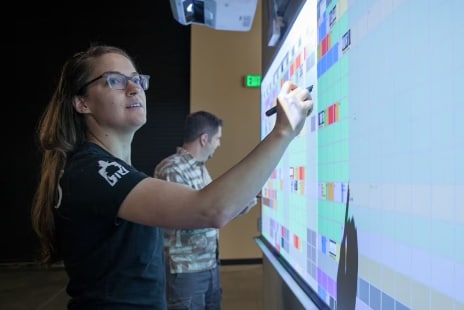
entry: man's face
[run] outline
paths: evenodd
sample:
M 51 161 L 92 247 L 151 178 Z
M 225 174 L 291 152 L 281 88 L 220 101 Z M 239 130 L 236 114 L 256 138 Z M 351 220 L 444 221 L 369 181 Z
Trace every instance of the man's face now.
M 206 146 L 206 151 L 207 159 L 211 159 L 216 149 L 220 146 L 221 142 L 222 134 L 222 128 L 221 125 L 218 129 L 217 133 L 211 137 L 209 137 L 208 142 Z

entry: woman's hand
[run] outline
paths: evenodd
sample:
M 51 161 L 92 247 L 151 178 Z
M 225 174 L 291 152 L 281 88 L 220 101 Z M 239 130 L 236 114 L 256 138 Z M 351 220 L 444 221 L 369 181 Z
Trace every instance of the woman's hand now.
M 277 98 L 277 109 L 276 128 L 280 129 L 283 132 L 287 132 L 294 136 L 298 135 L 304 125 L 307 116 L 312 112 L 313 106 L 312 98 L 309 91 L 305 88 L 301 88 L 291 81 L 286 81 L 282 86 L 281 90 Z

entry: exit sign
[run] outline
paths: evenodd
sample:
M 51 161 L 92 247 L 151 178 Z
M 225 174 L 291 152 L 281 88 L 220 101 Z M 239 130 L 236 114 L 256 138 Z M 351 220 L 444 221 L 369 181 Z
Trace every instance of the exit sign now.
M 246 75 L 244 81 L 245 87 L 250 88 L 256 88 L 261 86 L 261 75 Z

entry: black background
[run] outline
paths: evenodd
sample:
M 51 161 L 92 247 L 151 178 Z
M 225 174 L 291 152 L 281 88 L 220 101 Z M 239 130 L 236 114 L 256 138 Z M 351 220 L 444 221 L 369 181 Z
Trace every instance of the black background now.
M 7 173 L 2 176 L 2 212 L 0 218 L 0 262 L 5 263 L 34 261 L 37 256 L 38 244 L 31 226 L 30 215 L 32 199 L 37 183 L 40 164 L 40 155 L 37 149 L 36 127 L 39 118 L 50 98 L 57 82 L 61 67 L 67 58 L 76 52 L 86 49 L 92 43 L 102 43 L 123 47 L 134 58 L 140 71 L 151 76 L 147 99 L 148 123 L 137 132 L 133 142 L 132 157 L 133 165 L 151 176 L 154 167 L 162 158 L 175 151 L 175 147 L 181 143 L 183 120 L 189 112 L 190 42 L 190 26 L 182 26 L 174 20 L 168 0 L 151 1 L 141 0 L 123 1 L 83 1 L 64 2 L 60 4 L 43 2 L 25 5 L 15 22 L 15 62 L 13 66 L 15 82 L 6 84 L 13 86 L 14 99 L 12 104 L 5 103 L 4 124 L 3 158 Z

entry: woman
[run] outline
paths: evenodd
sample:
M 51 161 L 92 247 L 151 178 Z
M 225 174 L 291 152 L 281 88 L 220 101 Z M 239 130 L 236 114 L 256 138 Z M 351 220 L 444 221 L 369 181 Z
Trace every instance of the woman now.
M 75 55 L 65 63 L 59 82 L 39 124 L 39 139 L 43 152 L 42 170 L 32 212 L 33 224 L 42 245 L 42 263 L 49 265 L 62 259 L 69 278 L 67 289 L 70 298 L 68 309 L 166 309 L 162 228 L 182 228 L 189 229 L 209 227 L 221 228 L 235 217 L 263 186 L 289 144 L 299 132 L 312 108 L 309 92 L 290 82 L 284 84 L 278 98 L 278 111 L 274 129 L 254 150 L 235 166 L 201 190 L 194 190 L 185 186 L 152 178 L 131 166 L 131 145 L 135 132 L 146 123 L 146 91 L 149 85 L 149 76 L 138 73 L 129 55 L 119 48 L 110 46 L 95 46 Z

